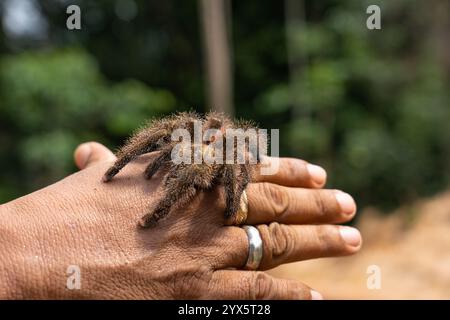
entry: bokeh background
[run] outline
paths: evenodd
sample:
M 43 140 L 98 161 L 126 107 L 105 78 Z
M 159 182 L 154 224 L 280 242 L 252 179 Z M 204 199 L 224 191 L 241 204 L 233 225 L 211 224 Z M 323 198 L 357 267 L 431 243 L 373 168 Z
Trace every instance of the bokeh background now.
M 328 187 L 346 190 L 356 198 L 360 213 L 356 223 L 362 229 L 365 245 L 361 254 L 351 258 L 322 260 L 286 266 L 273 271 L 277 275 L 302 279 L 331 298 L 450 298 L 450 196 L 448 192 L 450 173 L 450 3 L 446 0 L 404 0 L 242 1 L 220 0 L 155 1 L 133 0 L 0 0 L 0 204 L 54 182 L 75 171 L 72 156 L 73 149 L 83 141 L 96 140 L 114 149 L 134 130 L 148 118 L 185 110 L 220 110 L 241 118 L 253 119 L 263 128 L 280 128 L 281 155 L 299 157 L 322 165 L 329 173 Z M 383 277 L 381 290 L 369 290 L 366 285 L 368 265 L 379 265 Z M 381 7 L 381 31 L 366 28 L 367 7 L 373 3 Z M 76 3 L 81 9 L 81 30 L 68 30 L 66 7 Z

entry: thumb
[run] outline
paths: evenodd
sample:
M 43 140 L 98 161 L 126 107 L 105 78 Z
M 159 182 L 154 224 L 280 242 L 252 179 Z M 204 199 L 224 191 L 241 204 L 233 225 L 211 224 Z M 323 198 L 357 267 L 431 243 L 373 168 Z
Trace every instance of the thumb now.
M 108 161 L 112 161 L 116 160 L 115 155 L 107 148 L 103 145 L 97 142 L 87 142 L 82 144 L 77 147 L 74 153 L 74 157 L 75 163 L 80 170 L 84 169 L 92 165 L 94 165 L 100 162 Z

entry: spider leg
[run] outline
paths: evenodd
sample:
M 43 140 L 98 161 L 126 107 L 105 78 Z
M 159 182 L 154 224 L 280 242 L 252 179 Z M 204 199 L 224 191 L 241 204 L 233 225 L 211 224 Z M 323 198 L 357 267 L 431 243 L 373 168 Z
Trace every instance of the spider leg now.
M 230 124 L 232 124 L 228 117 L 224 114 L 215 112 L 211 112 L 206 116 L 205 121 L 205 129 L 219 129 L 223 127 L 227 127 L 232 125 Z
M 130 162 L 142 154 L 158 150 L 159 149 L 170 143 L 172 133 L 175 128 L 186 128 L 191 131 L 193 130 L 193 126 L 195 121 L 199 120 L 198 116 L 193 113 L 180 113 L 165 119 L 151 121 L 147 126 L 132 137 L 118 153 L 118 158 L 112 167 L 108 169 L 103 178 L 103 182 L 108 182 L 125 166 Z
M 150 179 L 160 168 L 161 166 L 165 165 L 170 158 L 171 152 L 173 148 L 171 147 L 173 146 L 169 146 L 165 148 L 160 152 L 160 153 L 146 168 L 144 172 L 144 175 L 146 179 Z
M 166 193 L 156 206 L 152 212 L 148 213 L 142 217 L 139 223 L 143 228 L 153 227 L 158 221 L 168 215 L 171 209 L 179 207 L 187 203 L 196 195 L 197 191 L 193 185 L 187 181 L 180 183 L 177 179 L 178 171 L 177 166 L 172 166 L 172 173 L 167 176 L 164 185 Z
M 236 190 L 233 196 L 233 210 L 235 211 L 230 212 L 230 217 L 235 215 L 238 211 L 240 207 L 241 197 L 245 189 L 250 181 L 250 175 L 248 170 L 247 165 L 243 164 L 239 166 L 239 172 L 236 176 Z
M 236 128 L 240 128 L 244 130 L 253 130 L 255 131 L 246 133 L 250 135 L 248 140 L 245 140 L 245 147 L 248 152 L 246 161 L 250 161 L 249 157 L 253 157 L 254 161 L 258 164 L 260 163 L 264 155 L 267 151 L 266 149 L 268 144 L 268 140 L 267 133 L 260 132 L 259 130 L 253 121 L 243 120 L 236 120 L 234 126 Z M 257 141 L 257 145 L 250 145 L 250 140 Z
M 237 190 L 236 195 L 239 202 L 237 203 L 240 203 L 240 199 L 243 192 L 249 183 L 250 181 L 250 174 L 248 169 L 248 165 L 243 164 L 241 165 L 240 166 L 240 171 L 238 176 L 237 177 Z
M 141 149 L 136 151 L 136 152 L 131 154 L 127 154 L 123 156 L 118 158 L 112 167 L 110 167 L 104 175 L 103 178 L 103 182 L 108 182 L 124 167 L 131 161 L 133 160 L 140 155 L 146 153 L 146 149 Z
M 235 186 L 236 176 L 235 171 L 232 165 L 226 165 L 223 172 L 223 181 L 225 193 L 225 199 L 226 203 L 225 212 L 225 216 L 227 219 L 233 216 L 237 212 L 239 203 L 235 201 L 236 195 L 236 184 Z
M 103 177 L 103 181 L 106 182 L 110 181 L 117 173 L 131 161 L 143 154 L 157 150 L 164 141 L 161 141 L 168 137 L 170 131 L 167 123 L 162 123 L 153 127 L 144 129 L 133 136 L 118 152 L 118 158 L 111 168 L 109 168 Z

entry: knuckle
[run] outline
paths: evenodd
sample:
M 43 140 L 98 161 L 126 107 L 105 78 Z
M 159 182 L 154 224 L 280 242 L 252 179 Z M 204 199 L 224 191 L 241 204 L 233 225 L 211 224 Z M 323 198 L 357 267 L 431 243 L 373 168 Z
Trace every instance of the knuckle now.
M 269 202 L 268 204 L 271 210 L 275 216 L 282 216 L 287 210 L 289 206 L 289 199 L 288 194 L 279 187 L 268 183 L 262 183 L 262 193 L 266 198 Z
M 274 279 L 270 276 L 263 272 L 259 271 L 254 273 L 251 281 L 252 283 L 250 287 L 251 292 L 249 296 L 253 299 L 259 300 L 266 299 L 270 297 L 273 291 L 274 285 Z
M 327 199 L 326 194 L 324 190 L 314 190 L 316 191 L 311 194 L 313 194 L 312 201 L 313 199 L 313 204 L 316 212 L 319 217 L 327 217 L 330 213 L 330 209 L 327 205 Z
M 276 222 L 269 225 L 270 234 L 272 235 L 272 256 L 275 257 L 287 255 L 291 250 L 291 243 L 293 243 L 293 235 L 287 231 L 289 230 Z
M 286 256 L 292 251 L 292 247 L 295 240 L 294 235 L 290 232 L 288 228 L 276 222 L 272 222 L 271 224 L 267 225 L 260 226 L 259 228 L 264 244 L 264 256 L 266 257 L 265 261 L 270 261 L 276 258 Z

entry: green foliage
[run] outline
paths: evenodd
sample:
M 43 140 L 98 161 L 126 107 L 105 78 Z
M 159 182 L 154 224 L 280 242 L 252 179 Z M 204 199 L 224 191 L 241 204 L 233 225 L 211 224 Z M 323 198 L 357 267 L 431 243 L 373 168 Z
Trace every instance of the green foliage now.
M 138 80 L 128 80 L 113 84 L 109 84 L 100 73 L 94 59 L 82 49 L 65 49 L 63 50 L 30 52 L 3 58 L 0 71 L 1 95 L 0 121 L 2 129 L 2 137 L 7 143 L 7 148 L 1 147 L 1 163 L 10 171 L 2 185 L 7 185 L 13 181 L 12 186 L 20 186 L 19 190 L 0 193 L 0 203 L 10 197 L 45 185 L 62 177 L 74 170 L 72 155 L 75 147 L 81 142 L 88 140 L 99 140 L 111 146 L 117 145 L 123 138 L 150 117 L 172 111 L 176 100 L 168 91 L 150 88 Z
M 389 1 L 375 1 L 382 9 L 382 31 L 371 31 L 365 28 L 365 9 L 369 3 L 358 1 L 348 1 L 338 6 L 331 6 L 326 9 L 320 8 L 307 23 L 295 29 L 291 39 L 293 53 L 302 61 L 299 74 L 283 84 L 278 83 L 261 94 L 257 101 L 264 113 L 270 113 L 272 119 L 290 112 L 291 116 L 281 131 L 284 152 L 324 164 L 330 174 L 330 185 L 347 190 L 355 195 L 360 204 L 383 206 L 398 205 L 415 197 L 433 193 L 448 186 L 450 166 L 450 127 L 446 124 L 450 118 L 450 99 L 449 68 L 443 64 L 446 58 L 439 42 L 447 39 L 431 35 L 438 25 L 433 14 L 426 14 L 426 4 L 419 5 L 420 11 L 408 1 L 395 1 L 395 6 Z M 412 41 L 411 27 L 417 24 L 417 11 L 423 12 L 421 25 L 423 37 Z M 400 24 L 399 16 L 403 16 Z
M 450 72 L 447 22 L 442 14 L 449 11 L 448 0 L 437 0 L 431 7 L 427 1 L 393 0 L 304 1 L 300 16 L 302 23 L 294 27 L 287 38 L 284 1 L 232 1 L 232 29 L 236 116 L 253 119 L 265 128 L 280 128 L 282 153 L 322 164 L 329 172 L 329 187 L 343 189 L 353 194 L 359 205 L 393 206 L 447 188 L 450 177 Z M 200 112 L 209 109 L 202 102 L 205 86 L 197 1 L 135 1 L 139 12 L 132 21 L 122 21 L 115 15 L 112 1 L 76 1 L 84 10 L 83 30 L 69 33 L 65 28 L 65 7 L 62 1 L 45 0 L 38 2 L 49 25 L 48 45 L 27 44 L 25 53 L 0 55 L 0 163 L 3 169 L 0 184 L 0 202 L 49 183 L 74 170 L 71 159 L 73 148 L 82 141 L 94 139 L 115 147 L 146 118 L 176 110 L 194 108 Z M 382 30 L 367 30 L 366 25 L 366 7 L 378 3 L 382 12 Z M 7 39 L 7 46 L 12 51 L 24 42 Z M 288 64 L 288 47 L 293 62 Z M 80 48 L 49 50 L 48 47 L 65 48 Z M 154 85 L 166 90 L 151 89 Z M 5 37 L 0 29 L 0 39 Z

